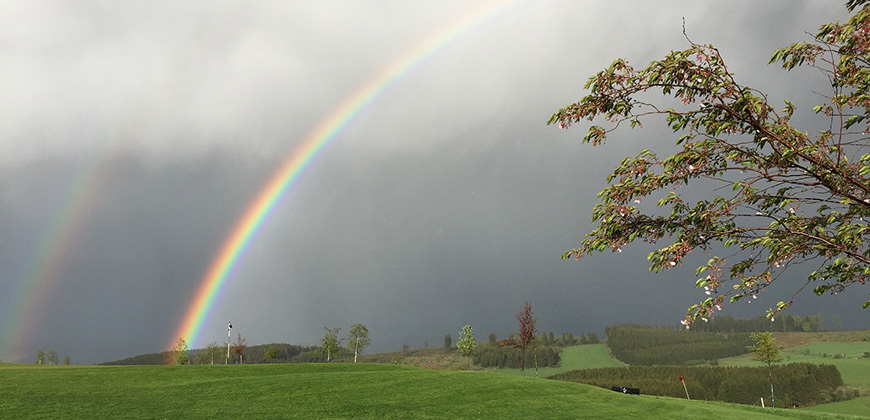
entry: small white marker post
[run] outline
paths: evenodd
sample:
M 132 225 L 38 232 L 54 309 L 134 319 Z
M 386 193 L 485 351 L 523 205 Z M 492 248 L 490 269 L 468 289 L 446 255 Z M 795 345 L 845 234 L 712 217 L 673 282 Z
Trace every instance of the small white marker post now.
M 229 359 L 230 355 L 230 351 L 231 333 L 232 326 L 231 322 L 228 322 L 228 342 L 226 364 L 228 364 Z
M 763 397 L 760 398 L 761 402 L 762 408 L 765 408 L 764 401 L 763 402 Z

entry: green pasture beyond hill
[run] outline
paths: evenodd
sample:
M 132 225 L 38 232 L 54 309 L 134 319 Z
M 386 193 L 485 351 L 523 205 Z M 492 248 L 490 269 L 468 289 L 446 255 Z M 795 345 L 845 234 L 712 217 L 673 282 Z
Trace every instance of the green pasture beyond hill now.
M 553 375 L 574 370 L 607 367 L 618 367 L 627 366 L 626 364 L 612 357 L 605 344 L 588 344 L 582 345 L 565 347 L 560 354 L 561 364 L 559 367 L 538 368 L 538 376 L 542 378 Z M 497 369 L 496 372 L 509 374 L 520 375 L 520 369 Z M 534 376 L 534 366 L 526 366 L 526 376 Z
M 836 366 L 840 372 L 845 384 L 860 389 L 863 395 L 870 395 L 870 358 L 863 357 L 864 352 L 870 351 L 870 342 L 819 342 L 782 349 L 783 363 L 802 362 L 817 364 L 828 364 Z M 804 409 L 813 411 L 863 415 L 870 413 L 870 397 L 865 396 L 853 400 L 810 407 Z M 754 355 L 749 354 L 720 360 L 720 366 L 761 366 L 761 362 L 754 361 Z
M 864 352 L 870 351 L 870 342 L 818 342 L 810 344 L 787 348 L 782 351 L 783 363 L 802 362 L 817 364 L 830 364 L 836 366 L 840 372 L 845 384 L 860 388 L 870 394 L 870 358 L 863 358 Z M 747 355 L 720 360 L 720 366 L 761 366 L 761 362 L 754 361 L 754 355 L 748 354 Z
M 437 371 L 382 364 L 273 364 L 265 365 L 64 367 L 25 365 L 0 365 L 0 414 L 3 418 L 86 419 L 99 418 L 210 418 L 439 418 L 469 419 L 486 418 L 613 419 L 636 418 L 655 419 L 700 418 L 736 419 L 832 419 L 852 417 L 792 410 L 774 410 L 755 407 L 647 396 L 630 396 L 586 385 L 557 381 L 537 380 L 483 371 Z

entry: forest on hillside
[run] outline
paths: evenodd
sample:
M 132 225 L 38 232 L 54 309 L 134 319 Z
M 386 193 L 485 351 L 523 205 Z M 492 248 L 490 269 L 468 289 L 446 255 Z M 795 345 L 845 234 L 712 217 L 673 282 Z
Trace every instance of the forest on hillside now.
M 689 329 L 632 324 L 624 324 L 607 327 L 605 331 L 608 345 L 614 357 L 630 365 L 692 365 L 704 363 L 716 364 L 718 359 L 740 355 L 747 352 L 746 347 L 752 344 L 749 333 L 770 331 L 779 332 L 813 332 L 824 331 L 824 315 L 779 315 L 773 323 L 765 316 L 736 319 L 729 315 L 712 318 L 707 322 L 696 322 Z
M 696 322 L 691 327 L 690 331 L 727 333 L 738 332 L 816 332 L 825 331 L 823 314 L 819 313 L 815 315 L 796 315 L 780 314 L 775 317 L 774 321 L 763 315 L 751 318 L 737 318 L 727 315 L 710 318 L 708 322 Z M 834 315 L 831 322 L 836 330 L 842 329 L 842 323 L 838 315 Z
M 327 357 L 319 352 L 320 346 L 304 346 L 281 343 L 245 346 L 243 352 L 243 364 L 294 362 L 302 363 L 307 362 L 325 362 Z M 158 365 L 171 363 L 173 357 L 172 352 L 167 351 L 140 355 L 118 360 L 102 363 L 100 365 Z M 220 351 L 213 355 L 209 355 L 208 349 L 190 349 L 189 364 L 223 364 L 227 362 L 225 346 L 221 346 Z M 231 351 L 229 363 L 238 363 L 238 356 Z
M 736 356 L 747 352 L 746 347 L 752 343 L 748 333 L 734 333 L 730 334 L 711 332 L 704 332 L 631 324 L 624 324 L 606 328 L 607 343 L 614 357 L 630 365 L 687 365 L 705 363 L 714 363 L 721 358 Z

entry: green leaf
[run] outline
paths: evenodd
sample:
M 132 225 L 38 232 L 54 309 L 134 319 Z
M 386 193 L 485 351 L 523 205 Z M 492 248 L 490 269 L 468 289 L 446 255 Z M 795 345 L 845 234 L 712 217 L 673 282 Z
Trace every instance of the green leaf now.
M 848 117 L 845 122 L 843 127 L 847 129 L 858 123 L 864 120 L 866 118 L 862 115 L 853 115 L 849 117 Z

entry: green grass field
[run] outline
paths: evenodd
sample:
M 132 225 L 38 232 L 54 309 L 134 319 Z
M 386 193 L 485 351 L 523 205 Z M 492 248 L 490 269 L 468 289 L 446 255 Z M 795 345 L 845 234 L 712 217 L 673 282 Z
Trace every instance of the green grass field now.
M 851 400 L 842 402 L 827 404 L 807 408 L 804 410 L 811 411 L 831 413 L 850 414 L 857 415 L 870 413 L 870 397 L 861 397 Z
M 826 342 L 821 342 L 784 349 L 782 353 L 784 363 L 797 362 L 804 362 L 818 364 L 828 364 L 836 366 L 841 373 L 845 384 L 860 388 L 870 394 L 870 358 L 863 358 L 863 353 L 870 350 L 870 342 L 852 342 L 848 343 Z M 760 362 L 755 361 L 752 353 L 741 356 L 720 360 L 720 366 L 760 366 Z M 845 354 L 845 357 L 835 358 L 836 354 Z M 802 354 L 809 350 L 809 355 Z M 829 357 L 823 357 L 825 353 Z
M 814 363 L 822 363 L 836 365 L 841 374 L 845 383 L 862 389 L 870 395 L 870 358 L 864 358 L 863 353 L 870 350 L 870 342 L 858 342 L 856 343 L 818 343 L 791 348 L 784 352 L 784 356 L 795 362 L 807 361 Z M 835 354 L 846 355 L 841 358 L 834 358 Z M 809 351 L 809 355 L 802 354 L 805 350 Z M 822 357 L 825 353 L 829 357 Z
M 863 353 L 870 350 L 870 342 L 819 342 L 782 349 L 783 363 L 802 362 L 817 364 L 828 364 L 836 366 L 840 372 L 845 384 L 860 389 L 863 395 L 870 394 L 870 358 L 863 358 Z M 814 411 L 866 415 L 870 412 L 867 405 L 870 404 L 870 397 L 863 397 L 858 399 L 844 402 L 820 405 L 805 409 Z M 720 366 L 761 366 L 760 362 L 755 361 L 752 354 L 719 360 Z M 834 358 L 838 354 L 842 357 Z
M 605 344 L 588 344 L 586 345 L 572 346 L 564 348 L 560 355 L 561 359 L 561 366 L 557 367 L 553 367 L 539 368 L 539 377 L 544 378 L 551 375 L 581 369 L 587 369 L 603 367 L 619 367 L 627 365 L 611 356 Z M 497 369 L 496 372 L 508 374 L 519 375 L 520 369 Z M 534 376 L 534 366 L 529 366 L 526 370 L 526 376 Z
M 708 418 L 725 419 L 833 419 L 854 417 L 794 410 L 775 410 L 746 406 L 648 396 L 631 396 L 581 384 L 525 378 L 482 371 L 437 371 L 383 364 L 272 364 L 266 365 L 68 367 L 21 365 L 0 365 L 0 418 L 76 419 L 81 418 L 182 418 L 187 419 L 210 418 L 412 418 L 416 419 L 439 418 L 468 419 L 475 418 L 622 419 L 629 418 L 662 419 Z

